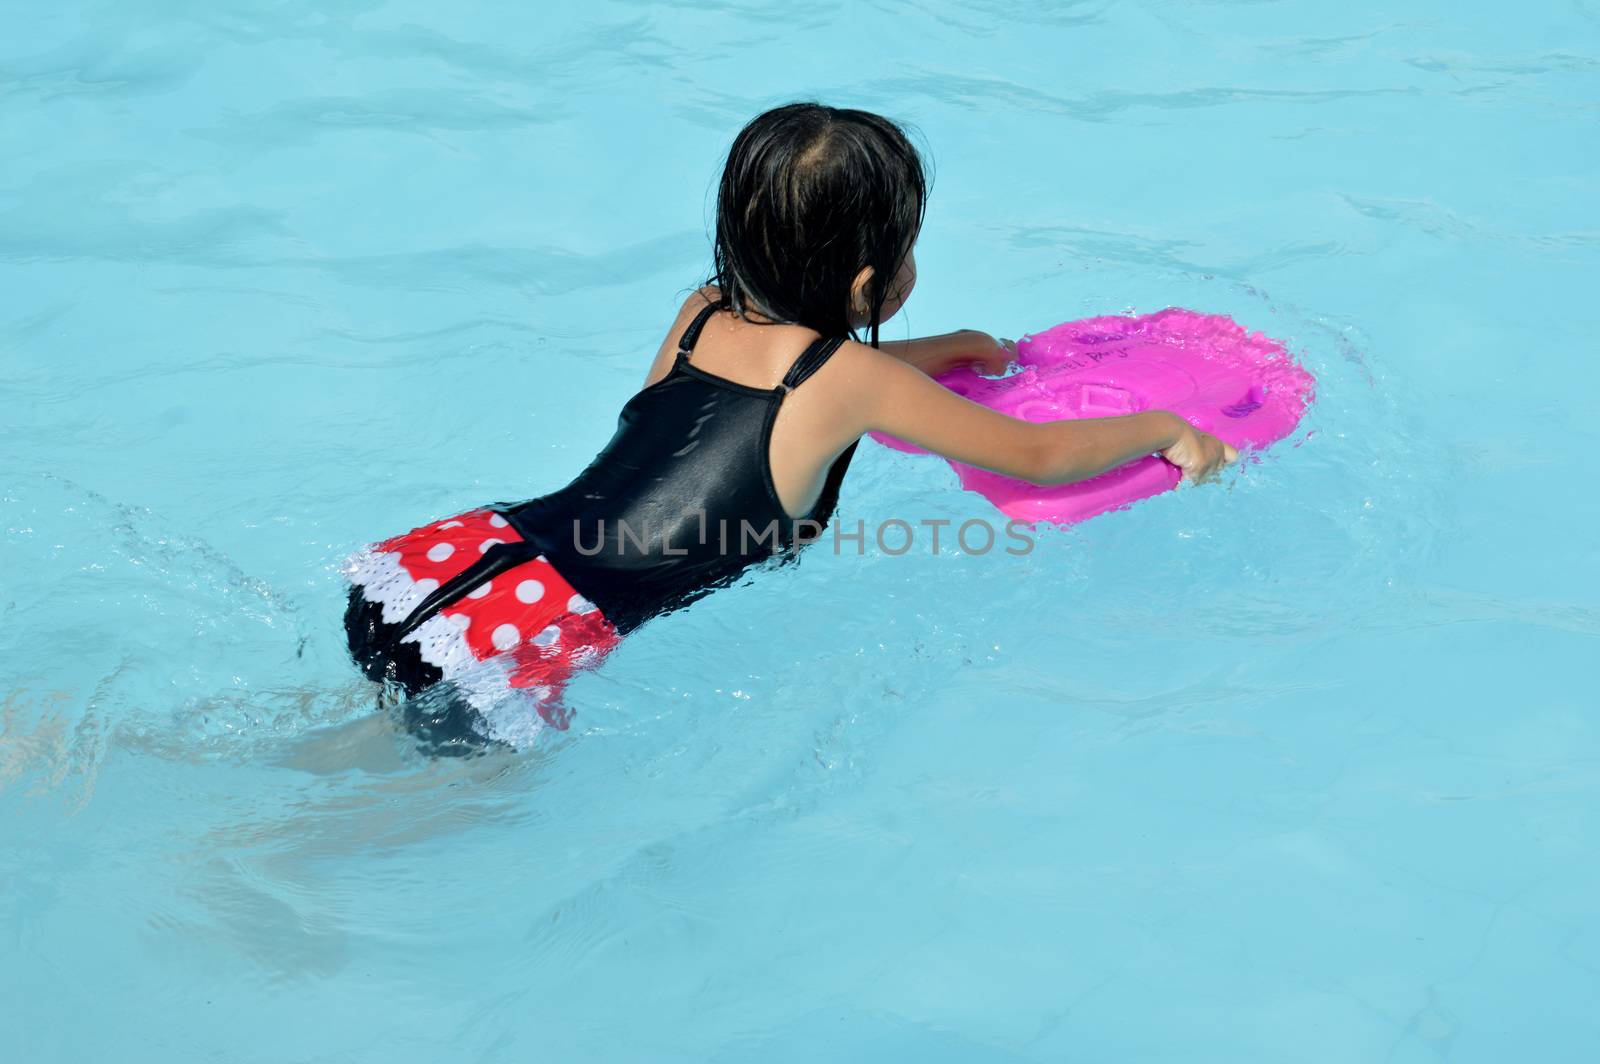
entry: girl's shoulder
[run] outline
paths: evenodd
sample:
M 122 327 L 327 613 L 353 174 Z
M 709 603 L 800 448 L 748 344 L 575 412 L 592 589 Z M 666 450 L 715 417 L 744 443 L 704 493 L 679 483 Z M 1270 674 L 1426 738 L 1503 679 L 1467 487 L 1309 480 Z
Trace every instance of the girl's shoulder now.
M 716 305 L 720 300 L 720 292 L 715 285 L 707 285 L 691 292 L 683 301 L 673 321 L 662 338 L 646 379 L 647 384 L 655 382 L 665 375 L 666 369 L 675 361 L 679 343 L 697 314 L 708 305 Z
M 720 305 L 721 299 L 720 289 L 716 285 L 707 284 L 691 292 L 686 298 L 680 308 L 678 318 L 686 323 L 708 305 Z
M 720 304 L 720 291 L 716 286 L 708 284 L 690 292 L 682 302 L 673 323 L 673 336 L 669 338 L 675 342 L 677 336 L 705 307 Z

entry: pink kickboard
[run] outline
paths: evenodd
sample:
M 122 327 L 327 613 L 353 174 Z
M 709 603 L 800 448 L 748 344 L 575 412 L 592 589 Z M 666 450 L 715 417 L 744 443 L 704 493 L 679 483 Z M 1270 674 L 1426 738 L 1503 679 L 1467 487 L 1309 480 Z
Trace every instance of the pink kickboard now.
M 1155 409 L 1172 411 L 1242 451 L 1262 448 L 1291 434 L 1313 398 L 1315 379 L 1292 360 L 1279 341 L 1247 331 L 1227 317 L 1171 308 L 1149 315 L 1097 317 L 1064 323 L 1018 341 L 1020 371 L 1006 378 L 987 378 L 963 368 L 938 378 L 940 383 L 965 397 L 1010 416 L 1036 422 L 1120 415 Z M 1066 485 L 1044 487 L 951 461 L 964 487 L 986 497 L 1008 516 L 1025 522 L 1076 523 L 1178 486 L 1179 468 L 1152 454 L 1088 480 Z M 927 453 L 909 444 L 874 432 L 878 441 L 905 452 Z

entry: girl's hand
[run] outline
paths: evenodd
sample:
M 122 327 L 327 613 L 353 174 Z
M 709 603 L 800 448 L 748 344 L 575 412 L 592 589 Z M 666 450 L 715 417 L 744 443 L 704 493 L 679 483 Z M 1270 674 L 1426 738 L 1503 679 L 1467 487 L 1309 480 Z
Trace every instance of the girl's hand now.
M 1176 442 L 1160 452 L 1163 458 L 1180 468 L 1184 479 L 1199 484 L 1212 478 L 1226 465 L 1238 459 L 1237 451 L 1223 441 L 1194 427 L 1179 417 L 1181 427 Z
M 985 375 L 996 376 L 1004 374 L 1017 357 L 1017 346 L 1015 341 L 1008 339 L 999 339 L 977 330 L 962 330 L 960 334 L 970 349 L 970 353 L 953 359 L 951 368 L 960 365 L 966 365 Z

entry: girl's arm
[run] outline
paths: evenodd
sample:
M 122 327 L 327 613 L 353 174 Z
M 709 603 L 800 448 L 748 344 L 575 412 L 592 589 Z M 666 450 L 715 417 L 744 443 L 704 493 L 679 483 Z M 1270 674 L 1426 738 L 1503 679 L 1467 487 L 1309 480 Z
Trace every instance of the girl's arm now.
M 849 371 L 855 382 L 840 381 L 854 397 L 851 403 L 862 431 L 881 431 L 956 461 L 1042 485 L 1059 485 L 1087 479 L 1143 456 L 1158 452 L 1183 470 L 1185 478 L 1202 481 L 1238 456 L 1232 448 L 1166 411 L 1149 411 L 1125 416 L 1033 423 L 998 413 L 942 387 L 906 363 L 864 345 L 849 344 Z
M 978 330 L 959 330 L 948 334 L 898 341 L 880 341 L 880 350 L 914 367 L 927 376 L 937 376 L 962 366 L 972 366 L 982 373 L 996 375 L 1003 373 L 1010 361 L 1016 357 L 1016 344 L 1012 341 L 995 338 Z

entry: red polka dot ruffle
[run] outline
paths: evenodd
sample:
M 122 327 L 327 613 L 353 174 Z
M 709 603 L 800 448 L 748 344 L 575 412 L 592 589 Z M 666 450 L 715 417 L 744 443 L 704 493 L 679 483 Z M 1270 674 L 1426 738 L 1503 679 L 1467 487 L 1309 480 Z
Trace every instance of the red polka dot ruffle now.
M 551 702 L 575 670 L 597 664 L 619 641 L 614 629 L 593 604 L 580 596 L 542 555 L 487 580 L 441 610 L 439 615 L 457 631 L 472 659 L 479 662 L 499 657 L 507 664 L 507 684 L 513 688 L 536 689 Z M 503 517 L 491 510 L 481 509 L 452 516 L 374 545 L 373 552 L 394 558 L 409 580 L 408 601 L 424 596 L 476 563 L 491 546 L 522 539 Z M 439 654 L 441 667 L 466 657 L 458 653 Z M 549 722 L 564 727 L 564 719 Z

